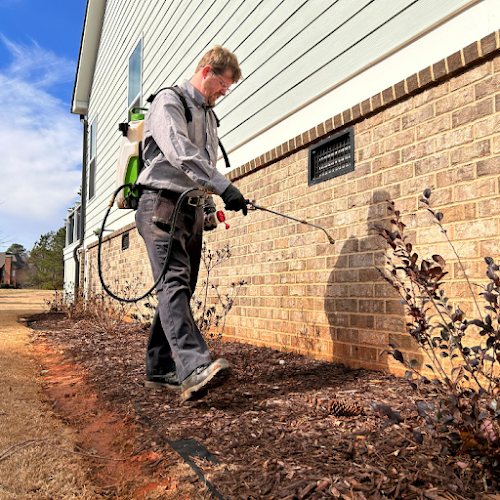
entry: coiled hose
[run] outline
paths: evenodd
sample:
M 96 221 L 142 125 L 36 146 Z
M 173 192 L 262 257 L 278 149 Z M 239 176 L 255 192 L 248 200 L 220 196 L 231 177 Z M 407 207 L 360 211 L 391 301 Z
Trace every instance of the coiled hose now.
M 129 298 L 120 297 L 110 290 L 104 281 L 101 265 L 102 261 L 101 256 L 102 240 L 105 228 L 106 222 L 117 195 L 124 188 L 129 186 L 132 191 L 137 187 L 129 182 L 116 189 L 110 201 L 99 233 L 98 252 L 97 258 L 98 262 L 98 272 L 101 284 L 104 290 L 113 298 L 119 301 L 129 303 L 135 303 L 145 298 L 151 294 L 165 274 L 167 270 L 172 249 L 172 245 L 177 217 L 182 203 L 188 194 L 193 191 L 200 191 L 200 188 L 190 188 L 186 190 L 179 196 L 172 214 L 172 219 L 169 242 L 164 264 L 161 272 L 155 282 L 149 290 L 143 294 L 137 297 Z

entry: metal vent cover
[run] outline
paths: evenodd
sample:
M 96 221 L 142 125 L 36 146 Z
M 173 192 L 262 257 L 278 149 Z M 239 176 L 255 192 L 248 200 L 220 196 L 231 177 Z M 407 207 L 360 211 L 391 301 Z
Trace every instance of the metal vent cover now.
M 308 175 L 308 184 L 313 185 L 344 174 L 354 171 L 354 128 L 350 129 L 335 135 L 309 148 Z
M 122 234 L 122 240 L 121 249 L 124 250 L 128 249 L 129 247 L 129 232 L 127 232 Z

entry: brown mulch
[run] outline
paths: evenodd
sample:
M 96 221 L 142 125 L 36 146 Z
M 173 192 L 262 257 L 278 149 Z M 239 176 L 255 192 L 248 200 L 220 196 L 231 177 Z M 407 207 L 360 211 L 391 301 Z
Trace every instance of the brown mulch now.
M 233 375 L 227 383 L 198 402 L 182 403 L 178 393 L 164 389 L 145 389 L 143 385 L 145 376 L 144 355 L 148 332 L 142 325 L 122 324 L 109 333 L 99 325 L 84 321 L 76 322 L 55 317 L 44 319 L 39 317 L 35 323 L 39 341 L 48 343 L 84 369 L 87 382 L 96 391 L 102 403 L 124 418 L 145 429 L 137 444 L 139 449 L 149 448 L 158 458 L 150 467 L 167 469 L 183 461 L 162 439 L 175 440 L 193 438 L 221 461 L 219 466 L 199 460 L 198 464 L 205 476 L 225 499 L 245 500 L 258 499 L 316 500 L 333 498 L 360 499 L 400 498 L 405 499 L 498 499 L 499 477 L 467 455 L 440 456 L 441 444 L 425 436 L 422 446 L 413 441 L 413 430 L 421 424 L 413 402 L 432 396 L 411 391 L 406 381 L 385 373 L 347 367 L 302 356 L 244 344 L 210 341 L 213 357 L 226 357 L 233 365 Z M 389 406 L 401 414 L 402 422 L 388 426 L 388 417 L 371 409 L 369 403 Z M 160 435 L 146 423 L 133 407 L 135 403 L 159 430 Z M 334 414 L 337 407 L 355 415 L 339 416 Z

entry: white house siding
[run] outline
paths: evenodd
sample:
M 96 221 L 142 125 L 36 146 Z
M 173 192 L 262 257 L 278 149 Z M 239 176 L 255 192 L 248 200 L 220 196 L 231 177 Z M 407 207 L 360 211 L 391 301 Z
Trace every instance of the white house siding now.
M 73 251 L 76 246 L 76 243 L 74 243 L 69 246 L 65 248 L 63 252 L 64 266 L 64 290 L 69 293 L 73 293 L 74 289 L 76 266 L 73 254 Z
M 331 89 L 322 94 L 315 94 L 308 100 L 301 104 L 294 102 L 296 106 L 289 115 L 275 121 L 255 134 L 247 137 L 233 146 L 228 140 L 230 134 L 226 132 L 223 137 L 224 144 L 229 144 L 230 157 L 234 166 L 242 165 L 281 144 L 358 103 L 359 103 L 403 80 L 409 76 L 437 62 L 495 31 L 500 25 L 500 0 L 486 0 L 472 4 L 463 2 L 466 8 L 459 8 L 446 18 L 436 18 L 424 32 L 412 37 L 406 37 L 401 43 L 404 47 L 397 45 L 385 53 L 381 52 L 379 57 L 369 61 L 351 74 L 331 72 Z M 224 118 L 222 129 L 226 130 L 227 120 Z M 436 4 L 436 7 L 445 7 L 445 4 Z
M 496 29 L 476 16 L 492 16 L 500 0 L 471 1 L 467 0 L 254 0 L 128 0 L 107 0 L 93 81 L 89 100 L 88 121 L 90 125 L 97 116 L 97 160 L 95 197 L 87 203 L 86 226 L 86 246 L 96 240 L 93 233 L 100 225 L 115 185 L 116 161 L 120 139 L 116 124 L 127 119 L 128 58 L 141 36 L 143 45 L 143 103 L 149 94 L 191 76 L 197 62 L 204 52 L 217 43 L 227 47 L 238 55 L 245 79 L 236 86 L 232 95 L 223 99 L 215 110 L 222 122 L 220 134 L 227 149 L 234 150 L 230 157 L 235 168 L 333 115 L 335 110 L 326 105 L 317 109 L 314 99 L 348 87 L 352 77 L 363 78 L 362 70 L 435 27 L 439 31 L 443 22 L 452 22 L 453 16 L 470 7 L 466 15 L 480 27 L 474 32 L 474 41 Z M 113 208 L 108 225 L 111 231 L 133 222 L 133 213 Z M 366 93 L 374 81 L 373 74 L 348 97 L 354 102 L 360 102 L 377 91 Z M 409 66 L 407 76 L 423 68 L 419 61 Z M 457 49 L 467 45 L 461 42 L 467 34 L 453 33 L 457 41 Z M 317 110 L 304 119 L 304 111 L 310 108 Z M 350 103 L 342 102 L 339 108 L 346 109 Z M 437 54 L 433 63 L 443 57 Z M 302 107 L 300 113 L 290 114 Z M 273 125 L 274 129 L 261 133 Z M 279 128 L 280 121 L 287 126 Z

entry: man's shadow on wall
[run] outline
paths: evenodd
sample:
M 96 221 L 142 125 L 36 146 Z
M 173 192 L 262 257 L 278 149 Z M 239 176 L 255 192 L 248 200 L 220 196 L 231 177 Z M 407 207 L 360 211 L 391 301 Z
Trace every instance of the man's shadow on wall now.
M 344 362 L 349 359 L 351 366 L 382 369 L 387 363 L 387 355 L 382 352 L 392 340 L 399 344 L 401 339 L 393 337 L 404 330 L 404 310 L 399 301 L 399 296 L 382 277 L 377 269 L 385 266 L 382 240 L 372 230 L 373 224 L 380 224 L 390 228 L 390 216 L 387 209 L 387 202 L 389 195 L 384 189 L 373 192 L 370 206 L 358 208 L 358 224 L 353 227 L 360 229 L 348 238 L 343 245 L 328 280 L 324 306 L 329 325 L 330 335 L 333 342 L 333 361 Z

